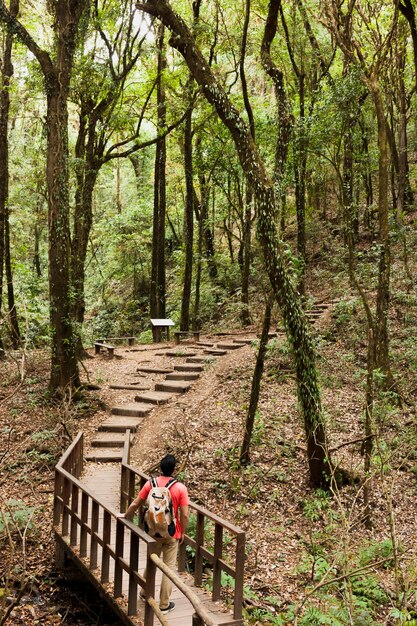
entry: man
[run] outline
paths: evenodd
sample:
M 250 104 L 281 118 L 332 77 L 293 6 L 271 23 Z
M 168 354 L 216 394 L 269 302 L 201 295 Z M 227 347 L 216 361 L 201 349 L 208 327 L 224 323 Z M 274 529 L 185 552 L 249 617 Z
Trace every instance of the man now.
M 158 556 L 162 555 L 163 560 L 166 565 L 171 568 L 175 568 L 177 559 L 178 545 L 183 542 L 187 528 L 189 516 L 189 501 L 187 488 L 182 482 L 175 482 L 170 488 L 170 493 L 172 501 L 175 524 L 176 527 L 174 535 L 161 538 L 155 537 L 157 544 L 157 552 Z M 165 487 L 172 478 L 176 464 L 176 460 L 173 455 L 168 454 L 161 460 L 160 465 L 161 474 L 156 480 L 158 487 Z M 163 615 L 174 609 L 175 603 L 169 600 L 172 590 L 172 584 L 169 578 L 163 575 L 160 592 L 160 608 Z M 149 493 L 151 489 L 151 482 L 147 481 L 136 498 L 132 501 L 125 514 L 126 519 L 132 520 L 134 514 L 139 507 L 146 502 Z M 143 575 L 146 580 L 146 568 Z

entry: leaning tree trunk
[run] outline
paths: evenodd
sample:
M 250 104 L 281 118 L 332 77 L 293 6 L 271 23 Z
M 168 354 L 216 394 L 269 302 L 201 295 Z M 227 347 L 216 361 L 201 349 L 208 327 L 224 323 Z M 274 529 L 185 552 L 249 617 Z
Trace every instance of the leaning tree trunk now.
M 305 296 L 305 278 L 306 256 L 306 226 L 305 222 L 306 212 L 306 183 L 307 157 L 305 135 L 305 76 L 302 72 L 299 77 L 300 120 L 300 124 L 296 143 L 298 148 L 294 157 L 296 207 L 297 225 L 297 254 L 300 265 L 300 273 L 298 285 L 298 289 L 301 296 Z
M 249 286 L 251 258 L 252 213 L 253 197 L 252 190 L 248 184 L 245 195 L 245 209 L 243 214 L 242 227 L 242 245 L 241 284 L 241 323 L 243 327 L 248 326 L 251 322 L 249 302 Z M 252 108 L 250 103 L 245 70 L 245 62 L 247 43 L 247 39 L 251 10 L 251 0 L 245 0 L 245 18 L 244 20 L 239 64 L 243 98 L 246 112 L 248 116 L 250 133 L 255 142 L 255 122 Z
M 273 302 L 273 296 L 269 296 L 265 309 L 263 324 L 259 347 L 254 371 L 252 379 L 251 393 L 248 411 L 245 424 L 245 430 L 239 460 L 241 465 L 247 465 L 250 461 L 250 447 L 255 419 L 258 405 L 260 390 L 260 386 L 264 369 L 264 365 L 267 348 L 269 331 L 271 322 L 271 313 Z
M 284 245 L 279 239 L 275 220 L 276 212 L 276 202 L 273 182 L 269 177 L 245 123 L 212 72 L 197 46 L 186 24 L 171 8 L 165 0 L 151 0 L 136 6 L 159 18 L 172 30 L 171 45 L 179 50 L 208 101 L 215 107 L 220 118 L 231 134 L 245 175 L 253 190 L 256 199 L 257 221 L 257 233 L 263 252 L 266 269 L 276 298 L 282 312 L 289 340 L 292 346 L 295 362 L 299 402 L 303 414 L 307 443 L 307 451 L 311 483 L 318 486 L 328 483 L 330 466 L 328 462 L 326 435 L 315 361 L 315 354 L 300 300 L 295 290 L 285 262 Z

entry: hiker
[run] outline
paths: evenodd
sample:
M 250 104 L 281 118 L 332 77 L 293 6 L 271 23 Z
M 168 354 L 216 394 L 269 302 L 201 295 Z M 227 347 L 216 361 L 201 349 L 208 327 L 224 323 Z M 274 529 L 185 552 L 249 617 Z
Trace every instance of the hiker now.
M 160 462 L 161 475 L 146 482 L 135 499 L 131 503 L 123 517 L 132 521 L 134 513 L 143 504 L 149 508 L 145 515 L 145 530 L 157 540 L 157 548 L 156 552 L 158 556 L 162 555 L 165 565 L 171 568 L 175 568 L 179 543 L 183 542 L 187 528 L 189 516 L 189 500 L 186 486 L 172 477 L 176 464 L 176 457 L 169 453 Z M 163 487 L 168 487 L 169 492 L 167 496 L 172 502 L 172 523 L 170 529 L 164 521 L 160 527 L 153 525 L 152 498 L 155 489 L 156 499 L 165 491 Z M 172 591 L 172 584 L 169 578 L 163 574 L 160 592 L 160 608 L 163 615 L 174 609 L 175 603 L 169 599 Z M 146 579 L 146 568 L 142 576 Z M 140 593 L 143 600 L 145 595 Z

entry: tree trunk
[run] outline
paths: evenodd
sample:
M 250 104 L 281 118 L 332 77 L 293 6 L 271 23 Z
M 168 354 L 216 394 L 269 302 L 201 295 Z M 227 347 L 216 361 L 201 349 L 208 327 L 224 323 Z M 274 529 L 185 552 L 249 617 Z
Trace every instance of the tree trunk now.
M 180 329 L 184 331 L 189 330 L 190 322 L 190 308 L 193 266 L 193 248 L 194 210 L 193 173 L 192 138 L 192 108 L 190 108 L 185 119 L 184 134 L 184 165 L 186 188 L 186 194 L 184 216 L 184 231 L 185 261 L 181 310 L 181 314 Z
M 299 135 L 297 140 L 298 148 L 294 157 L 295 179 L 296 212 L 297 220 L 297 254 L 300 265 L 300 273 L 298 283 L 298 289 L 301 296 L 305 296 L 305 276 L 306 254 L 305 206 L 305 198 L 306 194 L 305 190 L 306 180 L 307 158 L 304 132 L 305 134 L 305 74 L 301 73 L 299 79 L 300 117 L 300 122 Z
M 198 233 L 197 252 L 196 267 L 195 290 L 194 308 L 193 310 L 192 329 L 197 332 L 201 329 L 200 306 L 200 296 L 201 286 L 202 266 L 203 244 L 203 235 L 204 229 L 203 220 L 204 214 L 202 206 L 207 205 L 208 199 L 204 197 L 202 188 L 202 194 L 199 213 L 198 216 Z M 194 199 L 196 194 L 194 192 Z
M 408 108 L 406 89 L 404 80 L 404 76 L 406 65 L 406 51 L 404 42 L 397 54 L 398 80 L 399 95 L 398 96 L 399 119 L 398 140 L 398 158 L 399 162 L 398 175 L 398 207 L 397 220 L 400 225 L 403 220 L 403 215 L 413 203 L 413 194 L 410 183 L 409 172 L 408 147 L 407 136 Z
M 0 314 L 1 316 L 3 289 L 3 276 L 5 271 L 7 287 L 9 316 L 12 344 L 15 349 L 19 347 L 20 335 L 17 312 L 15 304 L 12 272 L 10 242 L 10 229 L 8 199 L 9 189 L 9 149 L 8 136 L 10 101 L 9 88 L 14 69 L 12 62 L 13 33 L 8 31 L 4 43 L 2 64 L 0 102 Z M 10 0 L 10 13 L 15 19 L 19 11 L 19 0 Z M 3 338 L 0 334 L 0 357 L 4 355 Z
M 250 400 L 248 411 L 246 419 L 244 435 L 239 460 L 241 465 L 247 465 L 250 461 L 250 447 L 254 424 L 256 414 L 258 405 L 260 390 L 260 386 L 264 368 L 264 364 L 271 321 L 271 313 L 273 302 L 273 294 L 268 299 L 265 309 L 262 331 L 252 382 Z
M 271 45 L 277 33 L 278 15 L 281 9 L 281 0 L 276 1 L 272 0 L 269 3 L 268 11 L 261 48 L 261 55 L 262 63 L 266 72 L 273 82 L 277 104 L 277 123 L 278 131 L 275 151 L 274 174 L 274 181 L 276 188 L 277 197 L 283 205 L 285 196 L 282 187 L 286 166 L 290 138 L 294 121 L 290 108 L 286 92 L 283 73 L 275 64 L 271 56 Z M 281 220 L 283 227 L 285 224 L 285 215 L 284 206 L 281 206 Z
M 49 246 L 49 281 L 51 330 L 52 331 L 50 393 L 61 395 L 79 386 L 79 377 L 76 353 L 76 346 L 70 314 L 70 271 L 69 198 L 68 149 L 68 120 L 67 101 L 79 22 L 87 0 L 73 0 L 70 4 L 62 0 L 53 5 L 56 42 L 56 48 L 53 62 L 47 52 L 41 49 L 22 25 L 5 7 L 4 2 L 0 0 L 0 19 L 10 27 L 35 56 L 41 67 L 44 76 L 47 100 L 47 156 L 46 173 L 48 200 Z
M 310 337 L 307 322 L 284 260 L 284 245 L 279 239 L 275 220 L 276 214 L 276 202 L 273 182 L 269 179 L 266 170 L 247 127 L 203 57 L 185 23 L 170 7 L 165 0 L 152 0 L 137 6 L 150 14 L 160 18 L 172 32 L 171 45 L 178 49 L 185 59 L 192 74 L 207 99 L 215 108 L 220 118 L 231 134 L 245 175 L 255 194 L 258 223 L 257 233 L 263 252 L 267 272 L 277 301 L 281 309 L 294 356 L 297 376 L 298 396 L 304 420 L 307 443 L 307 451 L 311 483 L 316 486 L 328 483 L 330 467 L 327 456 L 327 446 L 315 360 L 314 350 Z
M 345 245 L 348 245 L 349 237 L 352 236 L 352 242 L 356 241 L 356 235 L 354 227 L 353 210 L 353 131 L 352 125 L 348 122 L 344 135 L 343 156 L 343 187 L 342 191 L 343 211 L 344 237 Z
M 252 205 L 253 201 L 253 195 L 252 190 L 248 184 L 246 191 L 245 208 L 242 223 L 242 253 L 241 276 L 241 323 L 244 328 L 251 323 L 249 304 L 249 287 L 251 256 Z M 246 112 L 248 116 L 250 132 L 255 142 L 255 124 L 252 107 L 250 103 L 245 70 L 245 62 L 247 42 L 251 10 L 251 0 L 245 0 L 245 16 L 242 35 L 239 68 L 242 87 L 242 91 Z
M 157 141 L 155 155 L 153 228 L 152 245 L 151 283 L 150 288 L 150 318 L 165 318 L 166 314 L 165 305 L 165 226 L 166 204 L 166 140 L 164 136 Z M 157 31 L 158 66 L 157 83 L 157 96 L 158 114 L 157 127 L 160 132 L 166 124 L 166 115 L 165 92 L 163 80 L 163 73 L 166 66 L 164 36 L 164 28 L 161 23 Z M 160 331 L 157 327 L 153 327 L 153 337 L 155 342 L 160 340 Z
M 76 322 L 77 342 L 76 354 L 78 358 L 82 358 L 87 355 L 82 345 L 81 330 L 84 321 L 85 307 L 85 296 L 84 292 L 85 276 L 85 267 L 89 238 L 93 220 L 93 193 L 99 170 L 98 166 L 87 159 L 83 167 L 83 173 L 82 178 L 78 182 L 78 187 L 76 191 L 76 197 L 73 224 L 73 233 L 71 249 L 71 284 L 72 288 L 71 311 L 72 319 Z
M 194 188 L 194 203 L 199 212 L 198 219 L 202 221 L 203 234 L 203 238 L 205 249 L 205 254 L 210 278 L 216 278 L 218 273 L 215 257 L 215 251 L 213 234 L 209 222 L 209 207 L 210 189 L 205 175 L 203 171 L 199 171 L 198 174 L 200 189 L 201 200 L 198 199 L 198 196 Z M 199 144 L 200 140 L 197 140 L 197 145 Z
M 251 321 L 249 303 L 249 286 L 250 272 L 251 250 L 252 211 L 253 195 L 251 189 L 247 189 L 245 201 L 245 208 L 243 218 L 243 225 L 242 258 L 241 275 L 242 279 L 241 286 L 241 304 L 242 306 L 240 318 L 243 327 L 250 325 Z
M 375 352 L 374 359 L 375 367 L 379 368 L 386 377 L 386 388 L 394 388 L 394 380 L 390 369 L 389 352 L 388 317 L 390 294 L 390 258 L 388 188 L 388 151 L 387 128 L 382 99 L 380 91 L 375 79 L 371 83 L 372 93 L 376 111 L 378 131 L 379 160 L 378 171 L 379 190 L 378 207 L 378 219 L 379 227 L 378 240 L 380 251 L 377 297 L 374 340 Z
M 414 7 L 413 8 L 412 0 L 401 0 L 398 5 L 399 9 L 409 23 L 413 46 L 414 71 L 415 73 L 415 87 L 417 87 L 417 30 Z
M 6 208 L 5 230 L 4 237 L 5 265 L 7 285 L 8 303 L 8 310 L 10 326 L 10 330 L 12 345 L 14 349 L 18 349 L 21 341 L 21 336 L 19 326 L 17 310 L 15 300 L 11 254 L 10 233 L 10 225 L 8 208 Z

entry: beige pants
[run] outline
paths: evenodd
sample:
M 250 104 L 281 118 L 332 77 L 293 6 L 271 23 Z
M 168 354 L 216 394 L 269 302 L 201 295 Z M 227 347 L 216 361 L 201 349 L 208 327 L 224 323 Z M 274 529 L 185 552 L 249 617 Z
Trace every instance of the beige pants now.
M 162 559 L 167 567 L 172 569 L 176 569 L 177 562 L 178 540 L 171 537 L 164 538 L 156 538 L 156 554 L 160 557 L 162 552 Z M 161 608 L 165 608 L 169 605 L 172 588 L 172 584 L 170 580 L 167 576 L 163 575 L 162 578 L 160 593 L 160 601 L 159 603 Z M 146 567 L 142 575 L 146 580 Z

